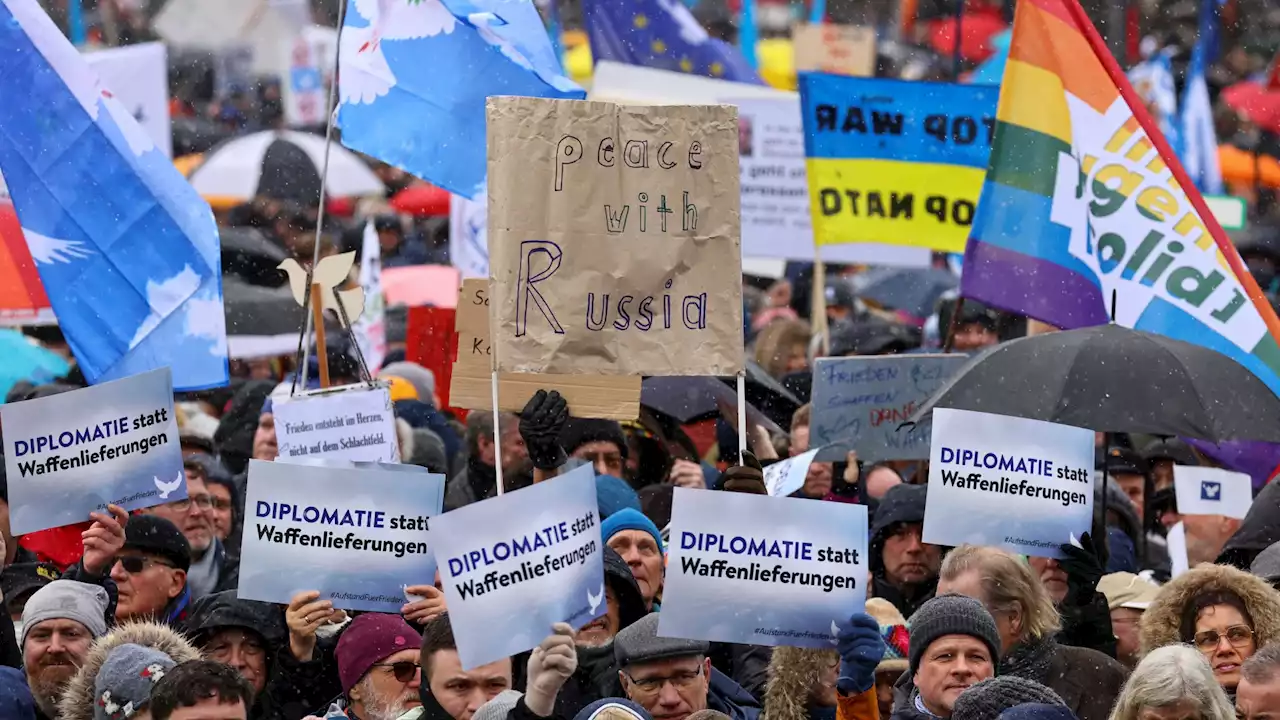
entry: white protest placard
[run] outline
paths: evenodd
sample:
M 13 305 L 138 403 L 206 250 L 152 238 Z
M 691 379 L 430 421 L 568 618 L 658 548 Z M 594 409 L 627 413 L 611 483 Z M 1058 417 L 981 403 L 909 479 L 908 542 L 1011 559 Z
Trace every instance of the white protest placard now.
M 1060 546 L 1091 529 L 1093 501 L 1094 432 L 1087 429 L 1034 420 L 969 411 L 940 408 L 934 410 L 927 500 L 922 537 L 925 543 L 951 547 L 965 543 L 1003 547 L 1013 553 L 1050 558 L 1061 557 Z
M 875 75 L 876 55 L 876 33 L 874 28 L 830 23 L 817 24 L 800 24 L 793 27 L 792 32 L 796 72 L 814 71 L 855 76 L 871 76 Z
M 764 481 L 768 495 L 778 497 L 786 497 L 802 488 L 810 465 L 813 461 L 821 448 L 815 448 L 799 455 L 773 463 L 763 468 Z
M 1249 475 L 1211 467 L 1174 465 L 1174 483 L 1178 513 L 1182 515 L 1220 515 L 1233 518 L 1242 519 L 1247 515 L 1253 501 L 1252 480 Z
M 602 547 L 593 468 L 586 464 L 564 475 L 448 512 L 432 520 L 430 530 L 462 667 L 467 670 L 533 648 L 547 636 L 553 623 L 565 622 L 578 629 L 606 612 Z
M 273 403 L 278 449 L 277 461 L 286 462 L 300 458 L 330 458 L 376 462 L 400 462 L 400 456 L 393 406 L 388 389 L 382 385 L 370 389 L 366 384 L 290 397 L 277 397 Z
M 863 608 L 866 599 L 868 519 L 866 506 L 676 487 L 674 491 L 668 557 L 658 635 L 760 645 L 764 644 L 833 649 L 837 629 Z M 732 608 L 732 612 L 707 612 L 708 608 Z
M 927 421 L 911 427 L 900 427 L 915 413 L 917 406 L 930 397 L 970 359 L 964 355 L 912 354 L 876 357 L 820 358 L 814 363 L 812 397 L 811 444 L 818 445 L 840 443 L 855 450 L 863 461 L 926 459 L 929 455 L 930 427 Z
M 1166 536 L 1167 548 L 1170 556 L 1171 578 L 1176 578 L 1189 570 L 1189 563 L 1185 525 L 1180 521 L 1170 528 Z
M 639 417 L 641 378 L 637 376 L 512 373 L 499 373 L 498 401 L 501 410 L 520 411 L 539 389 L 558 390 L 565 399 L 573 417 L 633 420 Z M 492 362 L 489 319 L 488 282 L 486 278 L 463 280 L 455 318 L 455 329 L 458 335 L 458 349 L 450 378 L 449 404 L 453 407 L 492 411 Z
M 482 196 L 478 202 L 459 195 L 451 195 L 450 200 L 449 229 L 449 257 L 452 264 L 464 279 L 476 278 L 489 279 L 489 264 L 487 240 L 487 216 L 488 208 L 487 197 Z
M 5 469 L 8 483 L 9 524 L 14 536 L 89 520 L 90 511 L 104 511 L 109 503 L 131 511 L 187 498 L 183 461 L 173 409 L 173 390 L 170 370 L 166 367 L 118 380 L 33 400 L 0 405 L 0 422 L 3 428 Z
M 373 468 L 327 467 L 251 460 L 248 471 L 238 597 L 286 605 L 297 592 L 314 590 L 337 608 L 398 613 L 406 601 L 402 586 L 433 583 L 436 563 L 428 542 L 428 519 L 441 513 L 445 477 L 439 474 L 399 472 Z
M 167 50 L 163 42 L 152 42 L 98 50 L 84 54 L 84 58 L 98 74 L 104 87 L 131 113 L 159 149 L 168 157 L 172 157 L 172 138 L 169 98 Z
M 508 96 L 487 99 L 489 254 L 492 281 L 490 315 L 497 369 L 505 372 L 616 375 L 735 375 L 744 367 L 736 109 L 729 106 L 624 106 L 607 103 Z

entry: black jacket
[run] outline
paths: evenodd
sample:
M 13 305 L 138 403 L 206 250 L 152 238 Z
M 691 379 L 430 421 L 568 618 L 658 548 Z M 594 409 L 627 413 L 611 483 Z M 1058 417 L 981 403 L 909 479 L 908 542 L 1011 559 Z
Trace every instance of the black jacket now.
M 934 596 L 938 580 L 936 576 L 906 592 L 890 583 L 885 573 L 883 554 L 885 543 L 900 524 L 923 523 L 928 486 L 901 484 L 891 488 L 882 498 L 874 518 L 869 546 L 870 562 L 872 573 L 871 596 L 881 598 L 891 603 L 908 619 L 923 604 Z
M 1256 497 L 1240 527 L 1225 545 L 1217 560 L 1217 564 L 1226 564 L 1248 572 L 1255 557 L 1263 550 L 1280 540 L 1280 483 L 1272 482 L 1265 486 Z
M 234 591 L 214 593 L 197 601 L 184 627 L 197 645 L 204 646 L 218 630 L 229 628 L 238 628 L 257 634 L 262 641 L 268 657 L 267 681 L 249 713 L 250 720 L 300 720 L 341 690 L 330 643 L 318 643 L 311 661 L 304 663 L 297 662 L 290 650 L 283 609 L 279 605 L 238 599 Z

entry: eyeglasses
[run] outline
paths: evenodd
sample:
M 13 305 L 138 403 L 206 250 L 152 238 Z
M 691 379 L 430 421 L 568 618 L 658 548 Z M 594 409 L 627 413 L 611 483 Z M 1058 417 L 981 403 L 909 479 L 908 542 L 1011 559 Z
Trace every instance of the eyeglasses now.
M 1195 644 L 1202 652 L 1207 653 L 1214 651 L 1219 645 L 1222 638 L 1225 637 L 1230 645 L 1235 648 L 1244 648 L 1254 639 L 1254 631 L 1246 625 L 1234 625 L 1226 629 L 1225 635 L 1220 635 L 1216 630 L 1208 630 L 1196 633 L 1193 639 Z
M 378 663 L 373 666 L 378 667 L 390 668 L 396 680 L 402 684 L 406 684 L 412 681 L 420 668 L 420 664 L 412 661 L 402 661 L 393 663 Z
M 210 503 L 212 508 L 221 511 L 231 509 L 231 501 L 215 497 L 211 497 Z
M 175 501 L 168 503 L 168 506 L 179 511 L 188 511 L 193 501 L 200 510 L 209 510 L 213 505 L 212 497 L 209 495 L 199 495 L 192 498 L 191 497 L 184 499 Z
M 175 565 L 159 560 L 143 556 L 118 556 L 116 559 L 127 573 L 132 574 L 137 574 L 141 572 L 149 565 L 158 565 L 170 568 L 175 568 Z
M 697 671 L 688 671 L 680 672 L 668 677 L 661 677 L 638 679 L 627 674 L 628 678 L 636 689 L 644 695 L 653 695 L 658 693 L 666 683 L 670 683 L 677 691 L 687 690 L 693 687 L 703 674 L 703 667 L 700 665 Z

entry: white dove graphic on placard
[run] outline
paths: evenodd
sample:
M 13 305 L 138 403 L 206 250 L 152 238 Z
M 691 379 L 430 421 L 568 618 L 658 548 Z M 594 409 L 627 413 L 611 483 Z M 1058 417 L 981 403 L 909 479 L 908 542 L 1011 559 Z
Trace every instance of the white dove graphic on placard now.
M 593 615 L 602 602 L 605 596 L 605 590 L 602 582 L 598 592 L 600 593 L 593 595 L 588 588 L 587 595 L 587 599 L 590 607 L 590 611 Z
M 163 482 L 157 477 L 153 477 L 153 481 L 159 493 L 159 498 L 163 500 L 167 500 L 171 494 L 179 489 L 182 485 L 185 479 L 184 474 L 179 474 L 174 481 L 167 483 Z
M 337 298 L 340 297 L 350 323 L 355 323 L 364 310 L 364 291 L 359 286 L 349 290 L 336 289 L 348 280 L 355 260 L 355 251 L 339 255 L 326 257 L 321 260 L 314 270 L 311 280 L 322 287 L 322 310 L 331 310 L 341 319 Z M 295 259 L 289 258 L 278 265 L 278 269 L 283 270 L 287 273 L 294 299 L 299 305 L 303 305 L 308 291 L 307 282 L 307 273 Z
M 397 81 L 380 46 L 383 40 L 408 40 L 452 33 L 458 21 L 438 0 L 354 0 L 355 8 L 360 15 L 369 20 L 369 26 L 363 28 L 343 27 L 340 39 L 340 57 L 348 69 L 340 73 L 340 91 L 343 102 L 372 103 L 379 97 L 387 94 Z
M 74 259 L 88 257 L 92 251 L 85 247 L 85 243 L 78 241 L 64 240 L 43 235 L 24 227 L 23 232 L 30 253 L 34 261 L 39 264 L 69 263 Z

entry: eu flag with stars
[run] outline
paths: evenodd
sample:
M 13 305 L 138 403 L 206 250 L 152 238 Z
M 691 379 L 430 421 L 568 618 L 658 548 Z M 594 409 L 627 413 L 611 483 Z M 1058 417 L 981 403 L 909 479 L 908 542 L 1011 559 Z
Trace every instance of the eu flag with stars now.
M 711 37 L 681 0 L 583 0 L 584 21 L 593 58 L 740 82 L 763 84 L 756 72 L 737 49 L 725 42 Z

